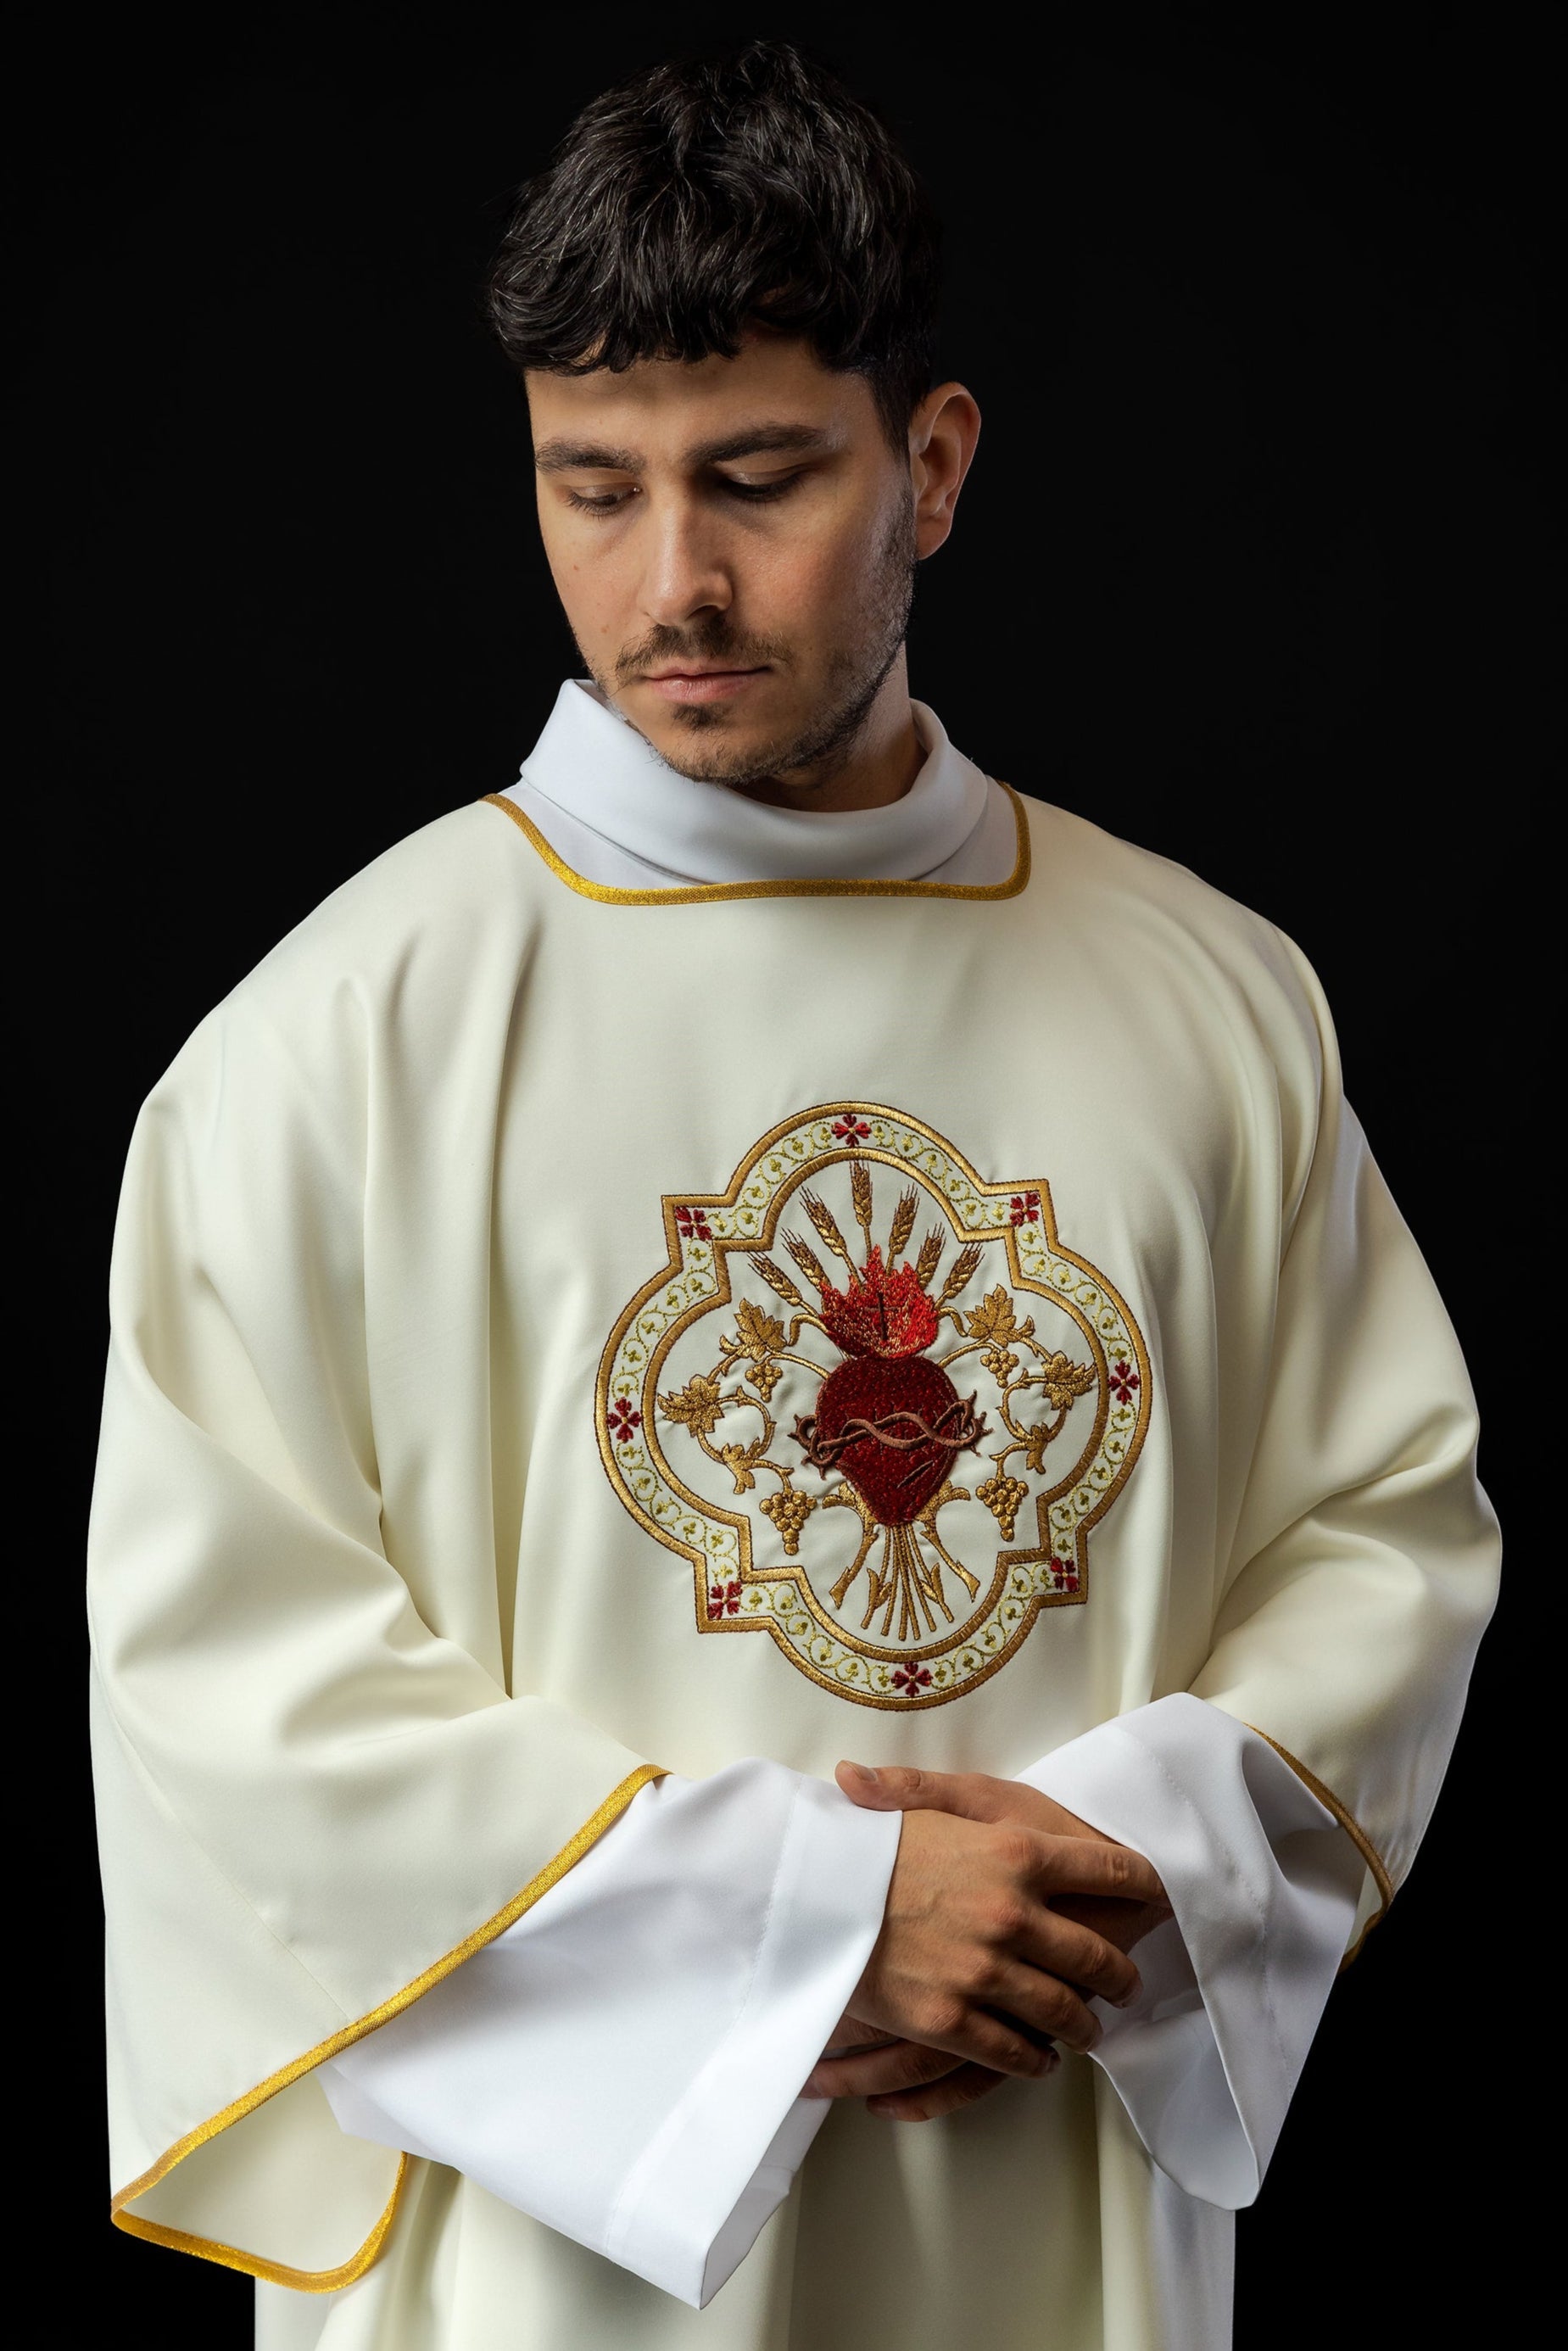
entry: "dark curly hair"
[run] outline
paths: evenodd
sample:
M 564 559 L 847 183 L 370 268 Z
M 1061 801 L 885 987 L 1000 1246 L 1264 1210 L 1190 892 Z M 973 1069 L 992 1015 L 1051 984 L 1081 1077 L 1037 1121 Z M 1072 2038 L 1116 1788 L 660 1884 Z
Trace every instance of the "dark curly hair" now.
M 514 367 L 570 374 L 623 370 L 642 360 L 735 357 L 750 325 L 805 338 L 824 365 L 866 377 L 890 441 L 902 450 L 911 413 L 931 383 L 939 270 L 937 224 L 909 166 L 887 131 L 833 76 L 785 43 L 756 41 L 721 60 L 653 67 L 604 93 L 578 115 L 548 171 L 526 184 L 488 279 L 488 314 Z

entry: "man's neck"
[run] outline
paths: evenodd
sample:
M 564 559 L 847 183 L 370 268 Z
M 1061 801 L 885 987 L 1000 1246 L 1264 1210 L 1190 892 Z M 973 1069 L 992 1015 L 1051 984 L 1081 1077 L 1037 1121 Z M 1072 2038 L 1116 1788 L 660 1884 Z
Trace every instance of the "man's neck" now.
M 902 648 L 860 726 L 841 748 L 804 768 L 785 771 L 755 783 L 732 787 L 745 797 L 773 806 L 805 813 L 841 813 L 890 806 L 904 798 L 912 787 L 926 756 L 915 726 L 909 696 L 905 657 Z

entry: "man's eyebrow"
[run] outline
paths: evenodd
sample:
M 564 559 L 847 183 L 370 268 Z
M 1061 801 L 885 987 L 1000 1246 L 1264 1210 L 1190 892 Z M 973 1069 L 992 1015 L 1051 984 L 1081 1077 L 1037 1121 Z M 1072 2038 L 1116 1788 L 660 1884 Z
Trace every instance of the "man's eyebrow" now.
M 643 461 L 634 452 L 591 443 L 555 439 L 540 444 L 535 450 L 536 469 L 544 473 L 573 469 L 612 471 L 636 474 L 642 472 Z
M 776 452 L 812 453 L 835 445 L 835 436 L 822 428 L 802 423 L 764 422 L 744 426 L 720 438 L 695 445 L 684 453 L 683 463 L 688 467 L 700 467 Z M 556 438 L 540 444 L 535 453 L 536 470 L 546 473 L 581 469 L 641 475 L 646 462 L 637 452 L 594 443 Z
M 778 452 L 800 451 L 805 453 L 827 448 L 834 444 L 835 436 L 824 429 L 801 423 L 779 422 L 750 424 L 717 440 L 695 445 L 685 453 L 685 463 L 694 465 L 719 464 L 751 455 Z

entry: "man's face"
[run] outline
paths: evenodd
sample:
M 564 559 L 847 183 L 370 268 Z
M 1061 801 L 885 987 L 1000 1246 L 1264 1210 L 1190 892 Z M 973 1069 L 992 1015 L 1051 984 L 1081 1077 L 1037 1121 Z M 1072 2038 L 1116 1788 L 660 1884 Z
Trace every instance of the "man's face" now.
M 826 369 L 800 340 L 756 336 L 734 360 L 643 362 L 620 374 L 528 375 L 541 528 L 556 586 L 583 658 L 601 689 L 672 767 L 696 778 L 742 785 L 828 766 L 847 754 L 902 649 L 915 559 L 946 535 L 922 517 L 920 460 L 894 455 L 864 379 Z

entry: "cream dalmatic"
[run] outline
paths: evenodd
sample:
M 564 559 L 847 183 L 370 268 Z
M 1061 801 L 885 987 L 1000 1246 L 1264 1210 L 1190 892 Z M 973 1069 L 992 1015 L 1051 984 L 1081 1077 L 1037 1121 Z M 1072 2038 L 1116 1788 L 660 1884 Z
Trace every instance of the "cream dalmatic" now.
M 1174 2203 L 1116 2100 L 1079 2064 L 915 2134 L 838 2111 L 750 2261 L 700 2318 L 449 2173 L 340 2130 L 317 2070 L 434 1989 L 548 1894 L 662 1768 L 698 1781 L 755 1755 L 825 1780 L 840 1753 L 1015 1774 L 1085 1733 L 1182 1691 L 1258 1729 L 1338 1821 L 1364 1865 L 1364 1917 L 1403 1876 L 1437 1787 L 1492 1584 L 1493 1531 L 1474 1487 L 1469 1395 L 1445 1318 L 1339 1093 L 1331 1033 L 1312 977 L 1279 935 L 1179 872 L 1059 812 L 1009 801 L 1013 860 L 999 883 L 787 881 L 623 890 L 575 873 L 515 804 L 469 808 L 413 837 L 329 901 L 198 1030 L 138 1128 L 120 1228 L 93 1589 L 112 1976 L 116 2182 L 126 2223 L 295 2284 L 405 2294 L 434 2242 L 467 2247 L 470 2304 L 528 2310 L 538 2343 L 592 2312 L 597 2341 L 775 2340 L 782 2295 L 818 2344 L 852 2343 L 906 2293 L 912 2258 L 965 2277 L 900 2320 L 935 2346 L 959 2318 L 1001 2343 L 1044 2310 L 1062 2344 L 1161 2344 L 1161 2241 L 1209 2244 L 1195 2198 Z

